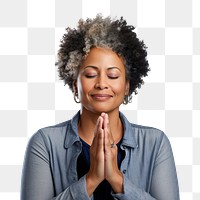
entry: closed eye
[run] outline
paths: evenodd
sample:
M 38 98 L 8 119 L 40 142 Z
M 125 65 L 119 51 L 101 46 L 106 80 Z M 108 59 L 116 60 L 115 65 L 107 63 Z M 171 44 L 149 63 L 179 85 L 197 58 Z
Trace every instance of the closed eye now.
M 120 77 L 116 76 L 108 76 L 110 80 L 111 79 L 118 79 Z
M 85 74 L 85 77 L 88 78 L 94 78 L 98 75 L 94 74 Z
M 113 74 L 109 74 L 107 75 L 109 79 L 118 79 L 119 77 L 119 75 Z

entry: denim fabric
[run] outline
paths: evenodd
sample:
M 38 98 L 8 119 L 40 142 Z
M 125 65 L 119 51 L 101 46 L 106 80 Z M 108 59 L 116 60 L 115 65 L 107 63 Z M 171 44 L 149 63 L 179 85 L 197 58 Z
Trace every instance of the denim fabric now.
M 79 111 L 72 119 L 58 125 L 41 129 L 32 136 L 27 147 L 24 163 L 21 186 L 21 200 L 89 200 L 95 198 L 89 197 L 86 191 L 86 186 L 85 175 L 78 180 L 77 170 L 76 172 L 77 159 L 81 152 L 82 147 L 78 134 L 77 125 L 80 114 Z M 120 148 L 125 150 L 125 157 L 121 164 L 121 171 L 123 175 L 123 193 L 117 194 L 112 193 L 113 199 L 124 200 L 179 200 L 179 193 L 178 184 L 174 160 L 169 140 L 163 132 L 154 128 L 131 124 L 121 112 L 120 117 L 124 127 L 124 136 Z

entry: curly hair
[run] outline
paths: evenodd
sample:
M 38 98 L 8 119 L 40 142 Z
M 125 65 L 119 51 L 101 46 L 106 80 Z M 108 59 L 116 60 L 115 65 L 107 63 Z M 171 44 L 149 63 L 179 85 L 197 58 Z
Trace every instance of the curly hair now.
M 124 20 L 122 16 L 120 19 L 113 19 L 109 16 L 110 17 L 103 18 L 101 14 L 99 14 L 93 19 L 87 18 L 84 22 L 83 18 L 79 20 L 78 25 L 76 29 L 66 28 L 66 32 L 63 36 L 58 53 L 58 59 L 56 63 L 58 70 L 60 78 L 66 83 L 64 84 L 68 84 L 70 89 L 74 92 L 73 83 L 77 78 L 78 72 L 82 62 L 88 55 L 92 47 L 97 47 L 108 48 L 110 49 L 123 58 L 126 71 L 126 80 L 130 80 L 130 87 L 129 94 L 130 100 L 133 92 L 137 95 L 137 89 L 140 88 L 143 83 L 143 77 L 147 76 L 147 74 L 150 70 L 149 65 L 147 59 L 147 54 L 146 47 L 143 41 L 140 41 L 134 31 L 135 27 L 127 24 L 126 20 Z

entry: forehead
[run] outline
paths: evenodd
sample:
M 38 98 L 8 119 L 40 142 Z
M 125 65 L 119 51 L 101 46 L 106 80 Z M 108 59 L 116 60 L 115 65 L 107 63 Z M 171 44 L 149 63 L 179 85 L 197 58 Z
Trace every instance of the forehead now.
M 104 48 L 94 47 L 96 48 L 92 48 L 89 53 L 85 59 L 82 64 L 82 67 L 90 66 L 94 66 L 99 68 L 102 67 L 107 67 L 105 68 L 113 67 L 117 67 L 121 69 L 123 69 L 125 68 L 123 59 L 110 49 Z

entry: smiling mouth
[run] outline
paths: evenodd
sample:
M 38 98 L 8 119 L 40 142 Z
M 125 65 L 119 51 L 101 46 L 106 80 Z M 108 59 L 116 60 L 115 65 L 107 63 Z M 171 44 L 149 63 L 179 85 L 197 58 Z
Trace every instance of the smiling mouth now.
M 91 95 L 94 100 L 101 101 L 105 101 L 113 97 L 111 96 L 113 95 L 103 94 L 94 94 L 92 95 Z

